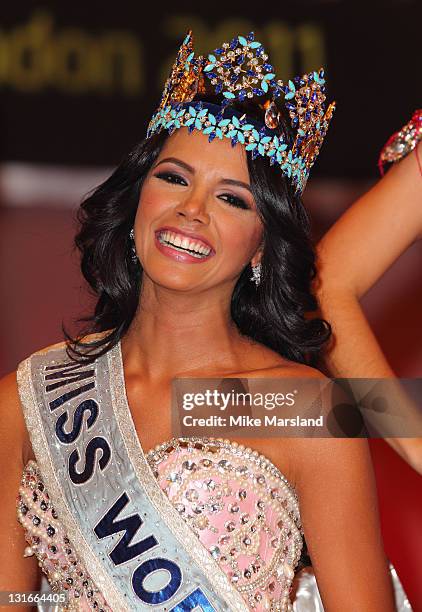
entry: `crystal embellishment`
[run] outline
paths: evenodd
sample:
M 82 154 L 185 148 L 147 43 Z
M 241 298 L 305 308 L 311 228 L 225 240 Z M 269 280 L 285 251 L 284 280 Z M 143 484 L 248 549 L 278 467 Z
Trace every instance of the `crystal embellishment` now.
M 297 192 L 301 193 L 305 187 L 310 170 L 316 159 L 330 123 L 335 107 L 332 102 L 325 111 L 325 81 L 323 68 L 285 82 L 277 78 L 262 44 L 256 40 L 252 31 L 246 37 L 240 35 L 225 43 L 206 56 L 195 56 L 192 35 L 190 31 L 182 43 L 169 77 L 166 81 L 160 104 L 148 125 L 147 138 L 165 129 L 171 134 L 177 129 L 187 126 L 189 133 L 199 129 L 209 140 L 229 138 L 233 146 L 240 142 L 254 159 L 258 156 L 266 157 L 271 166 L 276 163 Z M 246 100 L 265 110 L 263 122 L 239 114 L 233 105 Z M 293 136 L 288 135 L 281 125 L 278 98 L 284 98 L 284 108 Z M 219 105 L 205 101 L 207 95 L 222 97 Z

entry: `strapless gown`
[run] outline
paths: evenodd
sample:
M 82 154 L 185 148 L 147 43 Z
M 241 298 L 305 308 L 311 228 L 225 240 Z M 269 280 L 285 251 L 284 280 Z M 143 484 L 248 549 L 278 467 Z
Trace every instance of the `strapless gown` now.
M 197 439 L 174 439 L 157 447 L 146 455 L 150 467 L 160 486 L 191 530 L 193 538 L 197 538 L 217 562 L 243 598 L 249 609 L 255 612 L 271 611 L 286 612 L 324 612 L 314 576 L 310 568 L 302 569 L 304 543 L 298 500 L 294 488 L 271 462 L 257 452 L 236 443 L 225 440 Z M 67 591 L 69 603 L 55 610 L 95 610 L 99 612 L 111 610 L 95 582 L 95 576 L 90 576 L 73 550 L 72 543 L 61 526 L 60 519 L 51 502 L 36 462 L 30 459 L 24 470 L 17 500 L 17 517 L 24 528 L 28 545 L 24 555 L 36 555 L 41 568 L 54 591 Z M 402 612 L 412 610 L 394 570 L 390 567 L 396 594 L 397 611 Z M 295 573 L 299 579 L 294 602 L 290 598 Z

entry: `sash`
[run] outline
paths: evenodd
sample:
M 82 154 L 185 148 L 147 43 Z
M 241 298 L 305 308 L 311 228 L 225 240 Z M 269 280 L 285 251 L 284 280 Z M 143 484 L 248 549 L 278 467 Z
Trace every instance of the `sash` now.
M 134 610 L 154 610 L 173 612 L 218 612 L 222 611 L 247 612 L 249 608 L 223 571 L 180 516 L 160 487 L 144 455 L 127 402 L 120 343 L 91 364 L 76 364 L 67 357 L 64 343 L 60 343 L 32 355 L 20 363 L 17 374 L 19 393 L 35 456 L 52 502 L 79 558 L 114 612 Z

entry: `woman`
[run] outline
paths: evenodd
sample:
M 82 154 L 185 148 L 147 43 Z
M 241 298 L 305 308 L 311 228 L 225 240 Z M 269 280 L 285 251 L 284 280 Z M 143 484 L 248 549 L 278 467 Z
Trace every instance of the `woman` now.
M 75 609 L 156 610 L 292 610 L 289 596 L 305 536 L 325 610 L 388 612 L 395 610 L 390 578 L 380 535 L 371 463 L 366 440 L 282 438 L 248 440 L 254 451 L 231 442 L 205 439 L 170 440 L 170 381 L 177 377 L 303 378 L 324 381 L 322 374 L 309 365 L 330 335 L 325 321 L 304 316 L 318 307 L 309 287 L 315 272 L 308 221 L 299 196 L 328 126 L 331 110 L 324 114 L 323 73 L 312 73 L 286 85 L 276 80 L 262 47 L 251 35 L 231 40 L 205 59 L 193 57 L 191 36 L 185 38 L 145 141 L 136 146 L 111 177 L 84 201 L 77 243 L 82 252 L 82 271 L 98 297 L 91 335 L 44 349 L 19 364 L 17 392 L 14 374 L 2 381 L 1 479 L 5 490 L 17 490 L 23 472 L 17 511 L 29 544 L 22 558 L 23 536 L 15 525 L 13 502 L 8 499 L 0 521 L 3 535 L 1 589 L 35 590 L 39 574 L 34 555 L 54 586 L 66 590 Z M 274 99 L 284 94 L 293 130 Z

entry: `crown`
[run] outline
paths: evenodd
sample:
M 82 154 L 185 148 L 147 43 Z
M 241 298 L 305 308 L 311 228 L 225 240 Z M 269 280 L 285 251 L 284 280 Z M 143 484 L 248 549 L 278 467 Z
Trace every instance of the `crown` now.
M 170 134 L 180 127 L 187 127 L 190 133 L 196 129 L 207 135 L 210 142 L 215 138 L 230 138 L 233 146 L 240 142 L 253 157 L 261 156 L 267 158 L 271 165 L 278 164 L 282 172 L 291 182 L 295 191 L 302 193 L 325 136 L 335 108 L 334 102 L 325 110 L 325 87 L 324 70 L 314 71 L 284 82 L 277 78 L 262 44 L 255 40 L 254 33 L 233 38 L 230 43 L 225 43 L 207 56 L 195 56 L 192 35 L 190 31 L 183 41 L 168 79 L 165 84 L 160 103 L 148 126 L 147 137 L 166 129 Z M 264 122 L 253 119 L 237 109 L 235 104 L 245 102 L 259 106 L 264 116 Z M 284 119 L 275 100 L 284 96 L 284 104 L 291 127 L 290 134 L 284 128 Z M 221 105 L 206 101 L 207 95 L 221 99 Z

